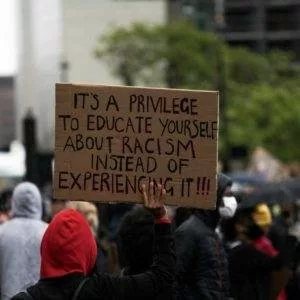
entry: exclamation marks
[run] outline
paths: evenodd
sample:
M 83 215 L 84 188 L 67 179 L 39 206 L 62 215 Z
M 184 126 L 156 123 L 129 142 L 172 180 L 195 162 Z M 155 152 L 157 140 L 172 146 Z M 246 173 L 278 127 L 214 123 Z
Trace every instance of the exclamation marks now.
M 207 179 L 206 191 L 206 195 L 208 195 L 210 190 L 210 179 Z
M 210 179 L 206 177 L 198 177 L 197 180 L 197 194 L 205 195 L 209 195 L 210 187 Z
M 203 177 L 202 179 L 201 190 L 201 194 L 204 195 L 205 193 L 206 179 L 206 177 Z

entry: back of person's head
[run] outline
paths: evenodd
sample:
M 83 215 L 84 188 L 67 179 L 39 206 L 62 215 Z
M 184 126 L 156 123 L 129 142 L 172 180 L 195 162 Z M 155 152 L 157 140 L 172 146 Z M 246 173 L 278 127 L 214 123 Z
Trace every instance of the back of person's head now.
M 94 235 L 96 238 L 98 231 L 99 227 L 99 223 L 97 207 L 92 203 L 83 201 L 69 201 L 68 205 L 67 203 L 67 208 L 71 208 L 76 210 L 83 214 L 86 219 L 87 220 Z
M 176 228 L 178 227 L 189 218 L 193 211 L 192 209 L 185 207 L 178 207 L 175 211 L 174 220 L 174 224 Z
M 41 278 L 48 278 L 59 277 L 73 273 L 79 273 L 87 275 L 91 273 L 96 263 L 97 249 L 95 239 L 86 220 L 82 214 L 72 209 L 65 209 L 58 213 L 51 221 L 43 237 L 41 245 Z
M 15 187 L 13 191 L 11 203 L 12 204 L 12 208 L 11 212 L 13 217 L 21 217 L 33 219 L 41 219 L 42 215 L 42 199 L 41 194 L 38 188 L 35 184 L 28 182 L 22 182 Z
M 235 225 L 239 236 L 242 236 L 241 235 L 251 241 L 253 241 L 257 239 L 263 235 L 264 233 L 263 229 L 258 225 L 256 223 L 253 218 L 252 214 L 253 212 L 253 208 L 248 208 L 244 209 L 238 210 L 235 216 Z
M 127 268 L 131 274 L 141 272 L 150 267 L 153 261 L 154 226 L 154 219 L 151 213 L 149 213 L 146 209 L 139 207 L 140 208 L 135 208 L 125 214 L 120 224 L 117 236 L 118 240 L 118 250 L 122 266 Z

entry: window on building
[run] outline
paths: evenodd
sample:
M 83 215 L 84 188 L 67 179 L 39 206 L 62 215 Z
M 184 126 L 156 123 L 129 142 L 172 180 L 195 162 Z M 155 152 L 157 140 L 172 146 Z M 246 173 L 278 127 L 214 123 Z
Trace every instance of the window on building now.
M 269 8 L 266 12 L 266 27 L 268 31 L 278 31 L 295 30 L 300 29 L 299 17 L 299 13 L 295 7 L 291 6 L 287 7 L 277 7 Z

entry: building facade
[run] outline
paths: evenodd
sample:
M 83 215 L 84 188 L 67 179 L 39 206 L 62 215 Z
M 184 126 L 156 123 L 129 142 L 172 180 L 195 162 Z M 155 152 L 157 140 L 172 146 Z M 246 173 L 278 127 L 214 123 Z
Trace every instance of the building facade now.
M 18 0 L 18 65 L 16 85 L 16 133 L 18 140 L 22 141 L 22 121 L 28 111 L 31 110 L 36 119 L 37 126 L 38 144 L 39 149 L 49 151 L 54 150 L 55 82 L 65 82 L 91 84 L 121 84 L 112 74 L 108 66 L 95 58 L 94 52 L 98 41 L 105 32 L 115 26 L 127 26 L 134 22 L 142 22 L 150 24 L 160 24 L 166 21 L 166 0 L 43 0 Z
M 171 10 L 170 20 L 176 19 L 177 12 L 177 19 L 184 17 L 193 21 L 199 29 L 206 30 L 215 30 L 222 34 L 229 44 L 239 46 L 245 46 L 255 51 L 263 53 L 273 49 L 293 51 L 296 55 L 297 60 L 300 60 L 300 0 L 167 0 L 170 4 Z M 180 5 L 180 10 L 177 9 Z
M 17 37 L 18 45 L 18 65 L 16 81 L 16 95 L 15 100 L 16 114 L 16 131 L 18 140 L 23 141 L 23 120 L 30 109 L 36 119 L 37 129 L 37 136 L 39 148 L 46 150 L 53 148 L 54 142 L 54 134 L 55 82 L 60 81 L 60 71 L 59 66 L 62 49 L 62 24 L 60 0 L 49 0 L 45 1 L 33 0 L 19 0 L 17 13 L 18 33 Z
M 225 24 L 225 30 L 224 35 L 226 40 L 232 45 L 237 45 L 246 46 L 256 51 L 263 53 L 273 49 L 293 51 L 296 55 L 298 60 L 300 60 L 300 0 L 224 0 Z
M 120 82 L 111 72 L 108 66 L 94 56 L 94 52 L 102 35 L 115 27 L 120 26 L 128 27 L 131 23 L 138 22 L 143 22 L 147 24 L 161 24 L 165 22 L 166 18 L 166 0 L 90 0 L 86 1 L 78 0 L 62 0 L 63 22 L 63 40 L 64 58 L 67 64 L 66 74 L 66 78 L 69 82 L 76 83 L 101 84 L 120 84 Z

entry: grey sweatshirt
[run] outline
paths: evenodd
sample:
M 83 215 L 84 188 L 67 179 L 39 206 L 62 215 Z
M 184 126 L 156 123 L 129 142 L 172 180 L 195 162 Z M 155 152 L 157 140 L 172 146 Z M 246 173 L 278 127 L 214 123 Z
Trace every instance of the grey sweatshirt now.
M 41 221 L 42 211 L 42 201 L 40 193 L 38 189 L 34 184 L 27 182 L 23 182 L 16 186 L 13 193 L 12 200 L 12 219 L 0 225 L 0 288 L 1 300 L 8 300 L 17 293 L 24 290 L 29 286 L 38 281 L 40 270 L 40 245 L 42 237 L 47 227 L 47 223 Z

